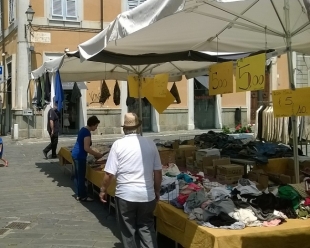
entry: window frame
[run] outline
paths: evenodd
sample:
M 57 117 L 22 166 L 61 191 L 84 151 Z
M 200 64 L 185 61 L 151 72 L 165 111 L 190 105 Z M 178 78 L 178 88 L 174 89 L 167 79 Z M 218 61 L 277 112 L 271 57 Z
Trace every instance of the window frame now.
M 9 25 L 13 24 L 15 22 L 16 18 L 16 1 L 14 0 L 9 0 L 8 3 L 8 21 Z
M 79 5 L 78 1 L 81 1 L 79 0 L 60 0 L 61 2 L 61 10 L 62 14 L 54 14 L 54 8 L 53 10 L 54 1 L 56 0 L 51 0 L 49 1 L 50 5 L 50 20 L 54 21 L 73 22 L 79 22 Z M 68 15 L 68 10 L 67 5 L 68 1 L 74 1 L 75 5 L 75 16 Z

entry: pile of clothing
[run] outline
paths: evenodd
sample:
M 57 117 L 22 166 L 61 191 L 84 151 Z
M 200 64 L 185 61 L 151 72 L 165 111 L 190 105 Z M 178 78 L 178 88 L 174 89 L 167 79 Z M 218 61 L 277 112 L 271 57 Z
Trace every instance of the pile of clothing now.
M 165 167 L 164 172 L 161 196 L 160 200 L 168 200 L 170 204 L 177 208 L 182 209 L 188 214 L 188 218 L 195 221 L 200 225 L 212 228 L 233 229 L 242 229 L 246 227 L 267 227 L 280 225 L 288 219 L 305 218 L 310 218 L 310 196 L 305 195 L 305 190 L 301 191 L 293 185 L 282 185 L 274 188 L 271 192 L 267 189 L 263 191 L 258 190 L 255 183 L 247 179 L 240 179 L 237 186 L 233 187 L 221 184 L 217 182 L 212 182 L 205 178 L 202 172 L 195 175 L 189 173 L 179 172 L 173 167 L 173 175 Z
M 208 131 L 210 132 L 199 135 L 196 135 L 194 139 L 195 140 L 195 144 L 201 148 L 216 148 L 221 150 L 221 155 L 233 158 L 242 158 L 251 160 L 255 161 L 259 164 L 268 164 L 268 159 L 272 158 L 291 157 L 293 156 L 293 151 L 291 147 L 286 145 L 268 142 L 256 141 L 252 141 L 249 138 L 249 142 L 245 142 L 239 139 L 234 139 L 234 137 L 228 135 L 223 133 L 219 133 L 212 131 Z M 302 151 L 300 149 L 299 154 L 302 155 Z

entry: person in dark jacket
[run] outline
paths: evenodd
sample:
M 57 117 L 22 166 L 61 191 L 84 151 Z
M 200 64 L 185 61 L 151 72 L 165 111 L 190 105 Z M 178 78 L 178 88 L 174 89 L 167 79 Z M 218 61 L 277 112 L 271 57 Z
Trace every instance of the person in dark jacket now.
M 57 158 L 56 149 L 57 151 L 58 140 L 60 124 L 59 125 L 60 119 L 60 114 L 58 110 L 57 109 L 57 103 L 54 103 L 54 106 L 48 111 L 48 115 L 47 130 L 49 134 L 51 142 L 50 143 L 43 151 L 43 154 L 46 159 L 48 159 L 47 155 L 51 150 L 52 152 L 51 158 Z

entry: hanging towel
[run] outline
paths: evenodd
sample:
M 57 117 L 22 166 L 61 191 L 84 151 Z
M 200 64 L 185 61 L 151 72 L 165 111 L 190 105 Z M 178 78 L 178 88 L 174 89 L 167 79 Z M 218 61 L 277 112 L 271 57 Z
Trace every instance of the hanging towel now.
M 62 84 L 59 71 L 56 72 L 55 81 L 55 101 L 57 104 L 57 108 L 59 112 L 60 112 L 62 108 L 62 104 L 64 100 L 64 94 L 62 86 Z
M 103 104 L 106 102 L 106 101 L 111 95 L 109 91 L 108 87 L 104 79 L 101 86 L 101 89 L 99 102 Z
M 34 86 L 34 91 L 32 99 L 32 105 L 36 107 L 37 101 L 37 81 L 36 80 L 33 82 Z
M 75 81 L 73 88 L 71 96 L 70 102 L 75 103 L 77 103 L 78 100 L 82 95 L 78 86 L 76 82 Z
M 42 101 L 41 103 L 42 99 L 42 90 L 40 78 L 38 78 L 37 81 L 37 87 L 38 85 L 37 90 L 37 97 L 36 101 L 37 99 L 36 104 L 37 108 L 40 109 L 42 108 Z
M 51 92 L 51 84 L 49 74 L 47 71 L 45 74 L 45 80 L 44 95 L 44 99 L 46 103 L 49 103 L 50 102 Z
M 116 80 L 114 88 L 113 99 L 114 102 L 116 106 L 120 105 L 121 92 L 120 89 L 119 85 L 117 80 Z
M 45 98 L 45 80 L 44 73 L 40 78 L 42 93 L 41 100 L 42 108 L 46 105 Z
M 180 105 L 181 101 L 178 91 L 177 87 L 175 83 L 174 81 L 174 83 L 170 91 L 170 92 L 174 97 L 178 105 L 179 103 Z
M 135 98 L 131 97 L 130 98 L 128 83 L 127 84 L 127 90 L 128 88 L 127 92 L 127 96 L 126 103 L 127 107 L 131 105 L 135 104 Z

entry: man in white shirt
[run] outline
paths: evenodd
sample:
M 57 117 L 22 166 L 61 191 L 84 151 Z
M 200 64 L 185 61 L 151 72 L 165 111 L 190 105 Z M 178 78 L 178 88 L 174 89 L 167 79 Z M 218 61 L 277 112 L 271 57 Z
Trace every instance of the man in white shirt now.
M 153 212 L 159 199 L 159 194 L 162 177 L 162 167 L 157 147 L 153 141 L 139 135 L 141 124 L 136 114 L 132 113 L 128 113 L 125 115 L 123 128 L 125 135 L 122 139 L 115 141 L 110 151 L 108 159 L 104 170 L 105 174 L 99 196 L 102 202 L 106 203 L 107 189 L 115 175 L 117 183 L 115 197 L 117 216 L 123 244 L 125 248 L 157 248 L 157 242 L 154 224 L 154 219 Z M 136 236 L 139 236 L 139 244 L 136 243 Z

